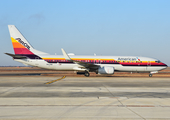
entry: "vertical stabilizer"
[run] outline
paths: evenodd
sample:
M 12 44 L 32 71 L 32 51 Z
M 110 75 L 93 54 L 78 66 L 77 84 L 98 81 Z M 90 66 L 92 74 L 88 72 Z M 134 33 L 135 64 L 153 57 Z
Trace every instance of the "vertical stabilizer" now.
M 11 42 L 12 40 L 13 47 L 15 54 L 26 55 L 31 55 L 38 54 L 36 55 L 41 54 L 47 54 L 45 53 L 34 49 L 31 45 L 26 39 L 19 31 L 14 25 L 8 25 L 9 31 L 11 38 Z

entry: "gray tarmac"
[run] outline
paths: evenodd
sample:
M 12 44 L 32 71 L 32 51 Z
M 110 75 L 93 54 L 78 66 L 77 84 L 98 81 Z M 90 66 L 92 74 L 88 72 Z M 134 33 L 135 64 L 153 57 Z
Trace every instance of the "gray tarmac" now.
M 80 119 L 87 120 L 103 120 L 107 119 L 130 120 L 161 120 L 170 119 L 170 78 L 152 78 L 146 77 L 142 78 L 134 77 L 67 77 L 60 80 L 61 77 L 47 76 L 0 76 L 0 119 L 6 120 L 13 119 L 28 119 L 35 120 L 58 119 L 65 120 L 72 119 L 76 120 Z M 45 84 L 51 81 L 56 81 L 50 84 Z

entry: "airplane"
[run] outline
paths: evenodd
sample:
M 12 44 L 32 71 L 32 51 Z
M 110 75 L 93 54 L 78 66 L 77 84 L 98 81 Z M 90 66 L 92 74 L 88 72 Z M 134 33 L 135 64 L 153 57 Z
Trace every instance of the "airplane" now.
M 110 75 L 114 74 L 115 71 L 122 72 L 147 72 L 149 73 L 149 77 L 152 77 L 152 74 L 156 73 L 160 70 L 166 69 L 167 65 L 157 59 L 150 58 L 146 57 L 128 56 L 96 56 L 98 55 L 90 56 L 80 56 L 72 54 L 67 54 L 64 49 L 61 49 L 63 54 L 64 55 L 51 55 L 47 53 L 39 51 L 33 48 L 32 46 L 14 25 L 8 25 L 9 31 L 11 38 L 15 54 L 8 53 L 4 53 L 12 57 L 14 61 L 20 62 L 26 65 L 34 66 L 42 68 L 54 70 L 71 71 L 77 71 L 77 74 L 83 74 L 87 77 L 91 74 L 88 72 L 94 72 L 97 74 L 103 74 Z

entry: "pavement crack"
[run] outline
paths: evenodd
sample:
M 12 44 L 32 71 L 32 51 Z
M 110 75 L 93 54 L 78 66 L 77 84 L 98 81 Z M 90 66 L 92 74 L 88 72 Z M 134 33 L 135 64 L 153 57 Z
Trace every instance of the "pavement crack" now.
M 11 88 L 1 93 L 0 94 L 1 97 L 5 94 L 12 90 L 19 88 L 17 87 L 13 87 L 15 88 Z
M 114 97 L 115 97 L 120 104 L 123 105 L 123 103 L 111 92 L 106 86 L 102 84 L 109 93 Z
M 135 114 L 144 120 L 146 120 L 146 119 L 134 111 L 128 107 L 126 106 L 127 109 Z

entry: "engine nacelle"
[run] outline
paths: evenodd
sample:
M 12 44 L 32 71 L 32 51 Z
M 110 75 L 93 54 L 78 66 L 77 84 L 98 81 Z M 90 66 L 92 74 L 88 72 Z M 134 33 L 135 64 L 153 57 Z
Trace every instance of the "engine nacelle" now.
M 105 66 L 98 68 L 98 74 L 114 74 L 114 68 L 110 66 Z

